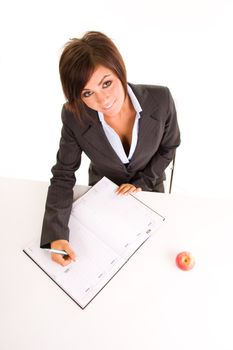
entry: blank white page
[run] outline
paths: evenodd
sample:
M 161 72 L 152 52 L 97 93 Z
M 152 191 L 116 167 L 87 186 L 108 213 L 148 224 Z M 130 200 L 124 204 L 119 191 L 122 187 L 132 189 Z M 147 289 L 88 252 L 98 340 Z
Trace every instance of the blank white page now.
M 131 256 L 131 246 L 135 247 L 135 244 L 139 246 L 143 240 L 147 239 L 149 234 L 159 227 L 164 218 L 143 204 L 131 195 L 117 195 L 114 191 L 119 187 L 106 178 L 103 178 L 81 198 L 80 198 L 74 203 L 71 215 L 76 217 L 80 223 L 81 223 L 91 231 L 103 242 L 114 250 L 117 254 L 126 258 L 128 251 Z

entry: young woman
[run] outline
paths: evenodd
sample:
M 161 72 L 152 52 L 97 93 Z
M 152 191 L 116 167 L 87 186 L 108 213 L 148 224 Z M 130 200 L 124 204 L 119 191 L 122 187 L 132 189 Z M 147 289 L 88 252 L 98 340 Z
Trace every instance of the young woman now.
M 89 177 L 89 185 L 93 185 L 105 176 L 119 185 L 118 194 L 130 194 L 141 190 L 163 192 L 164 171 L 171 161 L 180 142 L 180 136 L 174 103 L 168 88 L 159 86 L 145 85 L 136 85 L 128 83 L 124 62 L 118 50 L 112 41 L 103 33 L 91 31 L 86 33 L 82 38 L 70 40 L 66 45 L 60 59 L 59 69 L 63 91 L 67 101 L 62 108 L 62 120 L 63 124 L 59 150 L 57 154 L 57 161 L 52 170 L 53 175 L 48 192 L 41 239 L 41 247 L 47 247 L 66 251 L 69 255 L 65 257 L 58 254 L 52 254 L 52 259 L 62 265 L 66 265 L 75 259 L 75 253 L 68 241 L 69 237 L 68 223 L 72 205 L 73 195 L 73 188 L 76 182 L 75 173 L 80 166 L 82 151 L 90 158 Z

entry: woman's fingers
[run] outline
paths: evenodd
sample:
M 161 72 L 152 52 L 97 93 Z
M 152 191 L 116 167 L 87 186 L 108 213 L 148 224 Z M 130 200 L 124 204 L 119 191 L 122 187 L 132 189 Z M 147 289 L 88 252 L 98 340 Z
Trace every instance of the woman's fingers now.
M 133 193 L 137 193 L 137 192 L 141 191 L 141 188 L 137 187 L 131 184 L 125 183 L 127 184 L 123 184 L 119 186 L 116 192 L 116 193 L 120 195 L 124 195 Z
M 59 254 L 53 253 L 51 253 L 51 257 L 53 261 L 63 266 L 65 266 L 71 263 L 72 259 L 68 256 L 63 256 Z
M 76 260 L 76 255 L 74 251 L 71 246 L 67 240 L 57 240 L 52 242 L 51 243 L 51 248 L 54 249 L 66 251 L 65 252 L 69 255 L 65 255 L 53 253 L 51 255 L 52 260 L 59 264 L 63 266 L 65 266 Z

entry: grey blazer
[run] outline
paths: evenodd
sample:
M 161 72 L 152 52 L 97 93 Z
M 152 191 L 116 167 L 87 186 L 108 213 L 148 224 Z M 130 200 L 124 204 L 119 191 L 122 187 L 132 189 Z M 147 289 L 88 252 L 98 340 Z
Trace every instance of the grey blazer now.
M 139 129 L 138 140 L 134 154 L 127 166 L 123 164 L 111 146 L 104 132 L 96 111 L 86 107 L 88 117 L 77 119 L 64 105 L 62 111 L 62 120 L 63 124 L 56 164 L 52 167 L 52 177 L 48 191 L 41 238 L 41 247 L 49 247 L 51 242 L 58 239 L 69 239 L 68 223 L 72 205 L 73 195 L 73 188 L 76 181 L 75 172 L 80 167 L 82 151 L 90 158 L 89 177 L 89 184 L 92 185 L 105 176 L 117 184 L 130 183 L 147 191 L 159 191 L 159 187 L 164 178 L 164 171 L 172 159 L 176 149 L 180 143 L 180 135 L 174 102 L 168 88 L 159 86 L 129 84 L 136 96 L 142 108 L 141 117 L 139 121 Z

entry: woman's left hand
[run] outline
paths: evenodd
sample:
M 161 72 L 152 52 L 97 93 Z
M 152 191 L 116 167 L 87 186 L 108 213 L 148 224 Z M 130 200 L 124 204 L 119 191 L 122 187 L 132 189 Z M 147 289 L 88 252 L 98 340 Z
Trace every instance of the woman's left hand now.
M 138 188 L 131 184 L 127 183 L 125 184 L 120 185 L 116 191 L 117 194 L 120 195 L 126 195 L 134 193 L 136 193 L 142 190 L 139 186 Z

